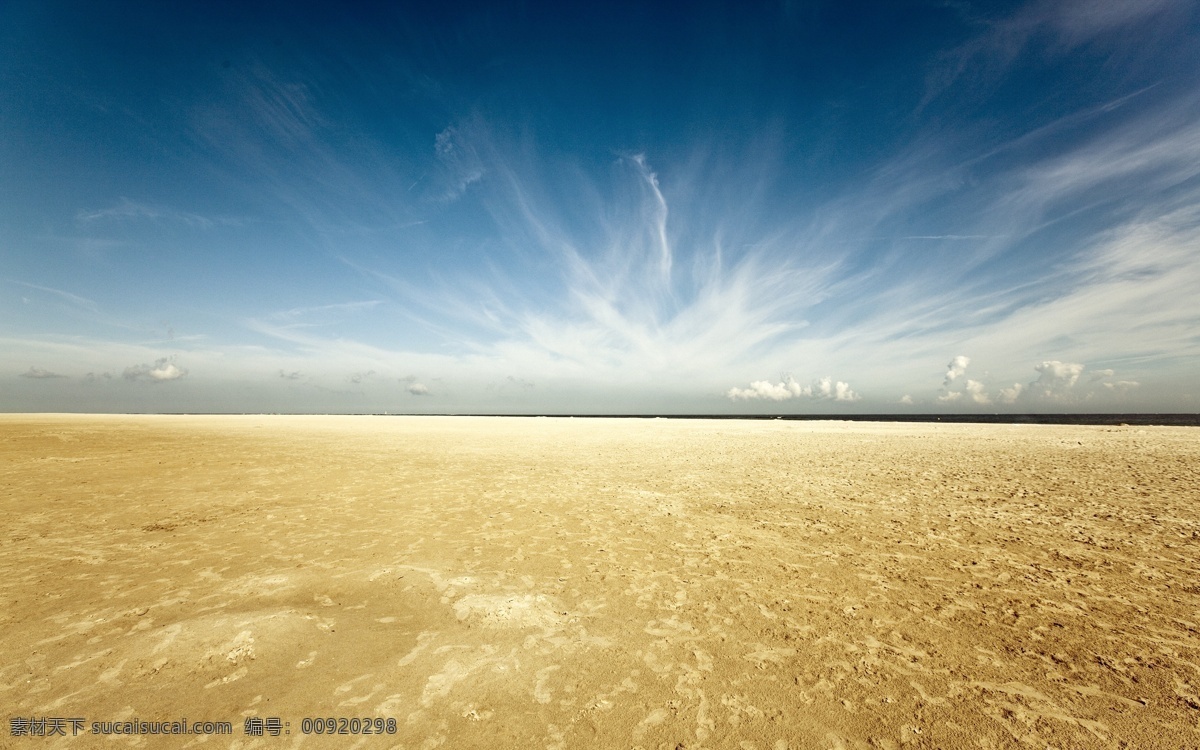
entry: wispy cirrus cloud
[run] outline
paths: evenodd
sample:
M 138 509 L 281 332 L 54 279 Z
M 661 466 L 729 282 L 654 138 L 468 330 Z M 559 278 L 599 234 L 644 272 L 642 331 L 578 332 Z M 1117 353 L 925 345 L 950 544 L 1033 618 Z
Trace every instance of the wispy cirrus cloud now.
M 50 287 L 25 282 L 11 279 L 5 279 L 9 283 L 14 284 L 49 294 L 69 303 L 74 306 L 93 313 L 99 313 L 96 303 L 92 300 L 70 292 Z
M 330 111 L 338 106 L 341 97 L 316 82 L 313 72 L 304 62 L 281 66 L 257 58 L 235 70 L 227 71 L 206 99 L 187 108 L 181 130 L 188 135 L 187 146 L 205 154 L 215 172 L 225 175 L 225 181 L 270 198 L 272 219 L 300 232 L 307 242 L 318 248 L 333 250 L 349 236 L 388 235 L 396 231 L 420 227 L 427 219 L 408 202 L 395 199 L 429 180 L 412 178 L 417 164 L 427 172 L 436 160 L 436 136 L 429 134 L 427 158 L 415 159 L 359 131 L 347 141 L 342 115 Z M 349 80 L 369 88 L 374 83 L 369 75 Z
M 117 204 L 106 208 L 82 210 L 76 214 L 76 221 L 87 224 L 96 222 L 141 220 L 173 222 L 199 229 L 209 229 L 216 226 L 240 223 L 238 220 L 226 217 L 213 218 L 161 205 L 135 201 L 123 197 Z
M 273 312 L 265 316 L 264 329 L 276 328 L 283 329 L 312 328 L 332 325 L 359 314 L 369 311 L 383 303 L 382 299 L 358 301 L 292 308 Z
M 720 369 L 807 325 L 802 310 L 819 302 L 835 261 L 805 259 L 788 252 L 787 238 L 754 236 L 754 246 L 738 237 L 710 236 L 703 246 L 680 246 L 664 186 L 644 155 L 614 156 L 612 181 L 601 186 L 582 177 L 558 188 L 576 195 L 569 212 L 532 163 L 501 158 L 505 150 L 489 144 L 476 150 L 498 159 L 490 167 L 485 204 L 501 228 L 504 247 L 520 249 L 503 265 L 488 265 L 486 276 L 461 275 L 435 286 L 421 286 L 391 272 L 347 260 L 366 275 L 387 285 L 415 320 L 435 331 L 453 331 L 458 346 L 481 357 L 521 363 L 524 371 L 640 379 L 658 373 L 690 373 Z M 525 262 L 542 266 L 536 286 L 522 275 Z
M 1150 86 L 1071 113 L 1003 141 L 975 143 L 975 132 L 920 134 L 841 193 L 782 212 L 768 202 L 713 201 L 713 185 L 728 186 L 728 195 L 762 196 L 758 186 L 776 156 L 769 149 L 735 167 L 701 157 L 686 167 L 646 151 L 615 152 L 607 175 L 503 133 L 479 113 L 458 119 L 424 136 L 431 163 L 395 182 L 406 196 L 419 186 L 431 199 L 459 203 L 462 217 L 478 207 L 491 221 L 486 239 L 465 232 L 446 245 L 478 243 L 470 264 L 439 263 L 431 273 L 414 273 L 415 250 L 397 259 L 341 247 L 337 256 L 387 291 L 388 305 L 444 346 L 449 370 L 483 366 L 492 378 L 508 372 L 607 385 L 674 379 L 722 394 L 731 382 L 761 382 L 762 373 L 802 367 L 847 374 L 865 398 L 917 393 L 922 357 L 933 363 L 959 348 L 990 353 L 981 362 L 994 379 L 1017 374 L 1032 361 L 1067 360 L 1103 364 L 1118 355 L 1083 315 L 1101 312 L 1120 332 L 1149 321 L 1133 299 L 1145 293 L 1145 272 L 1127 286 L 1102 246 L 1156 227 L 1163 243 L 1187 244 L 1190 219 L 1163 211 L 1165 192 L 1180 210 L 1193 198 L 1196 97 Z M 330 148 L 321 91 L 260 67 L 239 78 L 227 107 L 242 107 L 260 130 L 304 147 L 302 159 L 341 198 L 355 197 L 370 205 L 375 180 Z M 938 85 L 972 87 L 981 70 L 1002 78 L 1009 52 L 1017 56 L 1043 31 L 1067 41 L 1165 17 L 1175 3 L 1100 11 L 1078 3 L 1056 8 L 1042 2 L 980 26 L 980 36 L 940 62 L 963 67 Z M 345 310 L 296 309 L 248 320 L 248 327 L 306 353 L 358 350 L 402 361 L 406 346 L 371 335 L 322 335 L 321 326 Z M 212 145 L 275 166 L 277 188 L 316 225 L 350 217 L 296 191 L 273 152 L 248 129 Z M 1174 281 L 1161 281 L 1159 303 L 1181 315 L 1192 271 L 1176 256 Z M 1164 326 L 1140 344 L 1140 356 L 1153 357 L 1195 347 Z M 1064 243 L 1053 232 L 1120 195 L 1119 209 L 1076 228 Z M 961 398 L 983 405 L 985 376 L 975 375 Z M 1102 295 L 1111 303 L 1103 312 L 1092 305 Z M 364 305 L 363 321 L 382 309 Z M 396 225 L 413 222 L 392 210 Z
M 187 363 L 191 376 L 173 393 L 199 386 L 214 371 L 262 379 L 268 394 L 325 390 L 341 399 L 404 396 L 433 388 L 438 406 L 485 394 L 533 405 L 556 394 L 562 403 L 651 404 L 672 393 L 696 411 L 785 403 L 798 409 L 933 405 L 937 409 L 1015 408 L 1150 398 L 1151 393 L 1181 393 L 1200 357 L 1200 101 L 1188 44 L 1152 46 L 1191 11 L 1183 0 L 1099 3 L 1038 0 L 1005 10 L 958 4 L 966 26 L 913 35 L 920 61 L 932 60 L 924 102 L 908 74 L 865 85 L 837 101 L 789 100 L 772 123 L 740 132 L 719 112 L 698 119 L 651 117 L 638 125 L 615 109 L 612 127 L 495 107 L 489 94 L 413 75 L 403 94 L 377 68 L 416 70 L 400 59 L 366 62 L 333 40 L 314 59 L 248 54 L 244 63 L 192 82 L 161 130 L 163 153 L 187 154 L 187 174 L 209 176 L 185 187 L 165 169 L 160 193 L 122 187 L 61 219 L 77 232 L 120 238 L 141 251 L 170 234 L 172 254 L 148 272 L 128 258 L 92 258 L 112 265 L 111 279 L 78 287 L 74 269 L 27 275 L 47 286 L 17 282 L 29 303 L 1 300 L 0 317 L 21 318 L 13 348 L 0 357 L 13 374 L 33 363 L 61 372 L 120 371 L 130 361 L 131 381 L 178 379 L 164 353 Z M 253 227 L 216 238 L 223 219 L 181 209 L 212 204 L 213 186 L 227 204 L 247 207 Z M 149 335 L 147 321 L 191 315 L 190 330 L 213 326 L 207 338 Z M 766 124 L 764 90 L 744 98 L 730 93 L 749 121 Z M 246 293 L 242 280 L 264 274 L 281 282 L 262 293 Z M 117 380 L 93 391 L 163 392 Z M 97 333 L 97 323 L 127 323 L 127 329 Z M 500 65 L 487 74 L 503 77 L 519 66 Z
M 998 16 L 987 15 L 991 8 L 958 3 L 955 7 L 980 31 L 959 46 L 944 53 L 927 74 L 923 108 L 938 97 L 951 91 L 959 93 L 965 88 L 977 95 L 984 95 L 1000 82 L 1015 64 L 1032 55 L 1062 56 L 1087 43 L 1100 39 L 1118 47 L 1139 43 L 1145 36 L 1128 33 L 1152 23 L 1177 24 L 1187 17 L 1190 4 L 1185 0 L 1114 0 L 1102 4 L 1084 0 L 1035 0 Z
M 860 193 L 839 197 L 789 225 L 764 224 L 727 210 L 707 238 L 695 227 L 714 226 L 711 218 L 669 209 L 674 202 L 692 206 L 693 184 L 664 182 L 645 157 L 615 157 L 612 184 L 577 184 L 574 212 L 590 217 L 590 224 L 565 214 L 531 164 L 497 159 L 480 194 L 503 231 L 502 238 L 543 266 L 537 286 L 528 283 L 507 263 L 424 287 L 390 272 L 346 261 L 390 290 L 413 318 L 479 361 L 518 366 L 522 372 L 616 383 L 687 374 L 725 393 L 731 380 L 816 360 L 823 369 L 850 373 L 865 398 L 880 398 L 899 362 L 914 363 L 913 355 L 937 358 L 949 346 L 985 351 L 993 377 L 1020 373 L 1031 362 L 1066 356 L 1098 364 L 1139 351 L 1154 356 L 1197 356 L 1185 324 L 1200 275 L 1192 247 L 1198 222 L 1188 203 L 1199 196 L 1190 185 L 1200 161 L 1173 162 L 1164 155 L 1193 147 L 1200 129 L 1181 118 L 1158 118 L 1185 105 L 1177 100 L 1078 141 L 1066 151 L 1011 162 L 966 198 L 974 218 L 947 234 L 895 234 L 896 242 L 979 241 L 978 248 L 920 254 L 899 244 L 864 265 L 856 259 L 865 242 L 931 201 L 962 202 L 956 179 L 924 173 L 914 193 L 909 179 L 920 166 L 906 156 L 884 166 Z M 1177 193 L 1170 203 L 1125 204 L 1125 213 L 1081 232 L 1072 245 L 1053 254 L 1031 254 L 1048 227 L 1103 193 L 1134 184 Z M 1006 399 L 975 378 L 949 398 L 980 406 Z M 780 384 L 770 384 L 756 393 L 782 393 Z M 944 386 L 962 372 L 951 363 Z
M 438 197 L 441 201 L 452 201 L 460 197 L 470 186 L 484 178 L 484 169 L 483 162 L 469 138 L 463 138 L 455 126 L 449 125 L 435 136 L 434 148 L 440 167 L 438 174 L 442 192 Z

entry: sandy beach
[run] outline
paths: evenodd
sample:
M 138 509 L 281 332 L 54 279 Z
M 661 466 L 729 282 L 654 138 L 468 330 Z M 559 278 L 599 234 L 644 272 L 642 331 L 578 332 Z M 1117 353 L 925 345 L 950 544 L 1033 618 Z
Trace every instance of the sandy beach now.
M 1200 748 L 1200 428 L 547 418 L 1 415 L 0 425 L 0 694 L 3 747 L 668 748 Z M 230 722 L 233 734 L 95 735 L 93 722 L 178 721 Z M 52 719 L 84 719 L 55 737 L 21 735 Z M 349 734 L 327 735 L 327 717 Z

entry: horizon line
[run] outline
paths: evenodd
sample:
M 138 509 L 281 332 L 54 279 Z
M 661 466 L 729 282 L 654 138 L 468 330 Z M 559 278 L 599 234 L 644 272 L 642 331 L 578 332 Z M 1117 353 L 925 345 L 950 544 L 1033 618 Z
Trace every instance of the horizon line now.
M 940 413 L 784 414 L 625 413 L 503 413 L 465 412 L 461 413 L 363 412 L 63 412 L 0 412 L 4 416 L 306 416 L 453 417 L 519 418 L 640 419 L 830 421 L 878 422 L 1056 424 L 1106 426 L 1200 426 L 1200 413 L 1178 412 L 1061 412 L 1013 413 Z

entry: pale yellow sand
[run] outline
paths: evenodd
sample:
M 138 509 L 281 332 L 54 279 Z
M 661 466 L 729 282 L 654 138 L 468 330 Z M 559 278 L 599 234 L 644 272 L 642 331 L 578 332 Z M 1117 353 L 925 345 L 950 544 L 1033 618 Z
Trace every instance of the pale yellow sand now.
M 1200 747 L 1200 433 L 1198 429 L 637 420 L 337 417 L 100 417 L 0 416 L 0 702 L 5 712 L 0 745 L 16 747 L 234 747 L 805 748 Z M 232 737 L 11 738 L 11 717 L 169 720 L 232 721 Z M 302 735 L 304 717 L 393 717 L 395 735 L 331 738 Z M 281 718 L 291 735 L 257 738 L 243 734 L 245 717 Z

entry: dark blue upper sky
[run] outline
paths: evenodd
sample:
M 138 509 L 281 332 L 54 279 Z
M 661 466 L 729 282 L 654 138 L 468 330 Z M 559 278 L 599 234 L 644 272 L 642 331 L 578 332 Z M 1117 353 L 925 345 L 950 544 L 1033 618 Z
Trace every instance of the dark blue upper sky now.
M 345 8 L 298 4 L 7 3 L 0 11 L 0 354 L 0 409 L 339 411 L 1134 410 L 1196 410 L 1200 338 L 1200 12 L 1185 0 L 1076 2 L 932 2 L 619 4 L 485 3 L 444 8 L 382 4 Z

